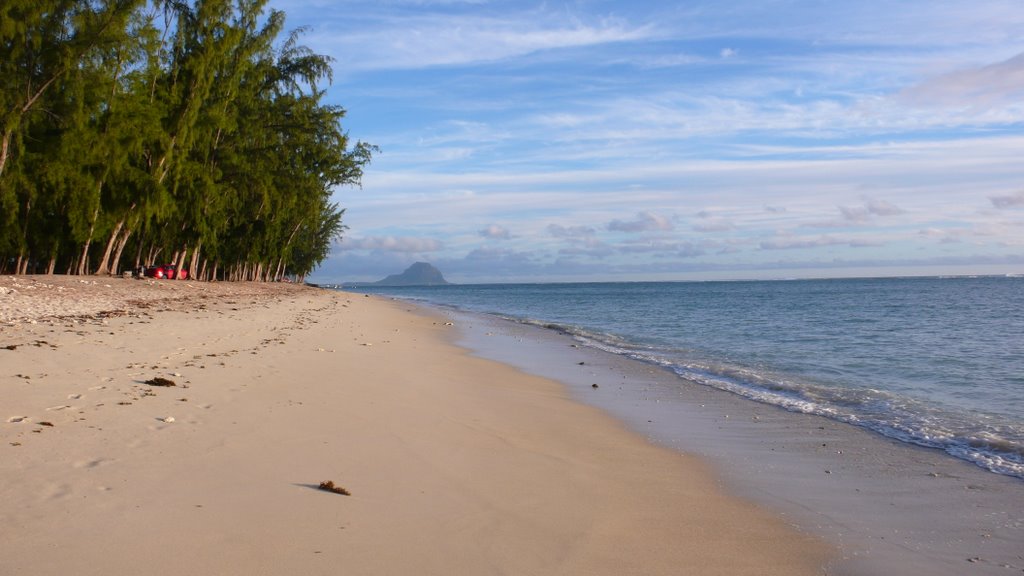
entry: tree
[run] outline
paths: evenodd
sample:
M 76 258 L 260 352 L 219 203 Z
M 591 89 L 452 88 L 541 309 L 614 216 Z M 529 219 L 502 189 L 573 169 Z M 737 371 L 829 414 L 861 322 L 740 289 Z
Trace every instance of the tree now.
M 324 103 L 322 85 L 331 80 L 331 60 L 299 44 L 302 29 L 281 38 L 286 16 L 280 11 L 265 11 L 267 0 L 4 0 L 0 12 L 0 271 L 65 271 L 73 273 L 115 273 L 125 265 L 172 259 L 205 278 L 278 279 L 285 273 L 305 275 L 324 259 L 334 238 L 344 230 L 342 209 L 330 201 L 333 188 L 357 184 L 376 147 L 360 142 L 351 143 L 341 126 L 344 109 Z

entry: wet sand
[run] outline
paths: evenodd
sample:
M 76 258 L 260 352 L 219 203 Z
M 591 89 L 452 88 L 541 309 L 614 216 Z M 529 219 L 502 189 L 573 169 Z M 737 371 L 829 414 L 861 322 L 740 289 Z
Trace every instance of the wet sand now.
M 470 355 L 452 344 L 456 328 L 446 318 L 412 310 L 404 304 L 298 286 L 39 277 L 0 278 L 0 573 L 8 574 L 294 574 L 823 574 L 834 557 L 832 548 L 792 527 L 786 518 L 724 491 L 713 469 L 702 460 L 654 444 L 599 409 L 579 403 L 564 384 Z M 343 495 L 317 489 L 327 479 L 351 494 Z
M 576 399 L 604 409 L 653 442 L 684 453 L 698 455 L 713 465 L 730 492 L 767 506 L 803 529 L 822 536 L 839 549 L 839 557 L 830 567 L 829 574 L 856 576 L 897 573 L 903 576 L 995 575 L 1024 573 L 1024 481 L 988 471 L 939 451 L 892 440 L 867 430 L 814 415 L 794 413 L 684 380 L 657 366 L 579 346 L 573 338 L 553 331 L 472 314 L 455 315 L 462 336 L 458 341 L 476 353 L 564 383 Z

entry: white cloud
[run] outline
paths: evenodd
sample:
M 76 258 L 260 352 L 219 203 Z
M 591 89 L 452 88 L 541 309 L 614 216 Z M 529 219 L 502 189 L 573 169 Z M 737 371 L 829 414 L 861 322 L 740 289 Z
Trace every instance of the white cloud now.
M 872 214 L 882 216 L 887 216 L 904 214 L 906 211 L 891 203 L 883 200 L 870 199 L 866 201 L 866 209 Z
M 992 64 L 949 73 L 929 79 L 903 91 L 900 96 L 905 100 L 917 105 L 928 106 L 978 106 L 985 107 L 1008 103 L 1018 103 L 1024 96 L 1024 52 L 1007 60 Z
M 1003 209 L 1024 206 L 1024 191 L 1020 191 L 1014 194 L 1004 195 L 992 196 L 989 198 L 995 208 Z
M 722 232 L 734 230 L 736 226 L 733 222 L 727 219 L 713 215 L 710 211 L 700 211 L 697 215 L 701 221 L 693 225 L 693 230 L 700 232 Z
M 792 264 L 828 262 L 855 247 L 872 252 L 862 262 L 926 260 L 938 254 L 970 263 L 974 256 L 1020 244 L 1021 171 L 1019 126 L 1024 122 L 1024 56 L 1019 34 L 1024 18 L 1018 0 L 979 0 L 968 5 L 914 0 L 900 2 L 766 4 L 745 0 L 725 8 L 705 3 L 698 8 L 615 4 L 615 19 L 593 13 L 595 3 L 544 4 L 540 7 L 488 2 L 475 6 L 455 0 L 352 1 L 331 21 L 331 2 L 318 1 L 316 49 L 339 57 L 338 74 L 349 76 L 330 93 L 349 109 L 352 135 L 382 145 L 384 151 L 367 170 L 363 190 L 340 189 L 336 199 L 348 209 L 345 220 L 366 239 L 343 243 L 387 252 L 379 257 L 408 258 L 435 242 L 432 257 L 493 278 L 526 270 L 557 275 L 599 258 L 607 271 L 675 270 L 669 264 L 700 254 L 686 264 L 716 267 L 766 266 L 786 248 Z M 348 251 L 349 262 L 379 255 Z M 699 220 L 690 215 L 702 206 L 714 211 Z M 915 234 L 927 229 L 955 231 L 939 235 Z M 396 229 L 412 239 L 399 242 Z
M 638 243 L 624 244 L 618 247 L 619 252 L 626 254 L 639 254 L 650 253 L 662 256 L 668 256 L 680 258 L 692 258 L 704 255 L 708 252 L 702 244 L 690 242 L 648 242 L 646 243 Z
M 867 199 L 863 205 L 857 206 L 840 206 L 839 209 L 845 221 L 862 223 L 870 220 L 872 216 L 890 216 L 904 214 L 906 211 L 887 201 L 874 199 Z
M 759 247 L 763 250 L 777 250 L 808 249 L 839 245 L 847 245 L 853 247 L 872 247 L 885 245 L 881 240 L 868 238 L 844 238 L 829 236 L 820 236 L 818 237 L 786 237 L 774 238 L 761 241 Z
M 519 259 L 529 259 L 528 255 L 522 252 L 516 251 L 512 249 L 484 247 L 472 251 L 467 254 L 465 260 L 475 260 L 506 259 L 510 258 Z
M 511 234 L 509 230 L 497 224 L 492 224 L 479 231 L 480 236 L 490 239 L 507 240 L 512 238 Z
M 737 227 L 730 221 L 722 219 L 713 219 L 708 221 L 696 224 L 692 227 L 694 231 L 707 233 L 714 232 L 725 232 L 734 230 Z
M 625 221 L 617 219 L 608 223 L 607 228 L 611 231 L 615 231 L 632 233 L 650 231 L 670 231 L 675 227 L 668 218 L 646 211 L 637 213 L 635 220 Z
M 391 236 L 382 237 L 371 237 L 355 239 L 344 239 L 340 245 L 341 250 L 367 250 L 389 252 L 412 253 L 424 253 L 440 251 L 444 246 L 439 240 L 428 238 L 418 238 L 403 236 L 399 237 Z
M 870 213 L 866 207 L 860 206 L 840 206 L 839 209 L 844 219 L 853 222 L 866 222 L 869 218 Z
M 552 236 L 560 238 L 575 238 L 592 236 L 596 233 L 596 229 L 586 226 L 570 226 L 568 227 L 557 224 L 550 224 L 547 228 L 548 233 Z
M 603 242 L 593 238 L 586 238 L 575 241 L 573 246 L 560 249 L 558 253 L 562 256 L 588 257 L 589 258 L 604 259 L 610 257 L 616 252 L 613 247 Z
M 568 18 L 561 14 L 539 11 L 511 13 L 498 17 L 469 14 L 434 14 L 427 12 L 380 18 L 366 22 L 363 30 L 339 34 L 325 28 L 312 35 L 312 40 L 321 50 L 325 49 L 343 63 L 346 70 L 415 69 L 442 66 L 458 66 L 497 61 L 555 49 L 573 48 L 644 39 L 654 34 L 651 27 L 633 25 L 614 18 L 599 18 L 590 23 Z
M 673 68 L 677 67 L 690 66 L 707 62 L 708 58 L 685 53 L 672 53 L 668 54 L 635 56 L 631 57 L 617 58 L 609 62 L 611 64 L 628 64 L 643 69 Z

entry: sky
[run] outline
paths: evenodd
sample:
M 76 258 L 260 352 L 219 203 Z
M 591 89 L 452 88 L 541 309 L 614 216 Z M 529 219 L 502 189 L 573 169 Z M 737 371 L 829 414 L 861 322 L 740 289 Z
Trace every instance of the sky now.
M 380 146 L 359 187 L 335 190 L 349 228 L 311 282 L 373 281 L 425 260 L 458 283 L 677 280 L 959 274 L 1024 273 L 1024 8 L 1020 0 L 696 1 L 575 1 L 553 2 L 466 0 L 271 0 L 270 6 L 287 12 L 288 28 L 307 27 L 304 44 L 334 59 L 334 78 L 325 100 L 348 110 L 343 123 L 351 138 Z

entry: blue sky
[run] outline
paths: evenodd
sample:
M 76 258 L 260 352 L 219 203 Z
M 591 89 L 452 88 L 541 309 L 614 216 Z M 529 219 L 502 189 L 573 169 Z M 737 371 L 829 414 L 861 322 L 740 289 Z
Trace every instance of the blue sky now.
M 1024 10 L 1020 1 L 931 1 L 517 2 L 476 0 L 334 1 L 270 0 L 288 14 L 288 27 L 307 26 L 306 45 L 335 59 L 335 78 L 327 99 L 346 108 L 349 135 L 381 147 L 360 188 L 339 189 L 334 197 L 346 208 L 347 235 L 311 279 L 323 282 L 375 280 L 417 261 L 430 261 L 456 282 L 489 282 L 765 278 L 873 275 L 1024 273 Z

